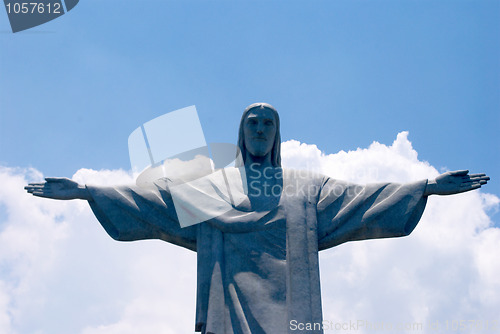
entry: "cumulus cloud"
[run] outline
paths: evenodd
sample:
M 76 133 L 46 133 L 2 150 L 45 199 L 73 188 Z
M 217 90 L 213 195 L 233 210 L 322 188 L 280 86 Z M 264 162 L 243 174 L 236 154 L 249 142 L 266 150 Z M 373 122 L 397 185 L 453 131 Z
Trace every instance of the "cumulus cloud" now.
M 140 333 L 187 333 L 194 329 L 196 281 L 196 255 L 192 252 L 157 240 L 128 243 L 116 242 L 107 236 L 94 217 L 87 203 L 80 201 L 56 201 L 32 197 L 24 192 L 23 186 L 29 182 L 43 180 L 42 174 L 34 169 L 9 168 L 1 167 L 0 172 L 0 268 L 0 333 L 14 334 L 37 333 L 125 334 Z M 420 323 L 424 327 L 459 320 L 495 321 L 500 307 L 500 263 L 499 259 L 500 229 L 494 227 L 487 213 L 499 208 L 499 198 L 481 191 L 446 197 L 431 197 L 423 218 L 410 237 L 349 243 L 321 252 L 321 272 L 324 319 L 340 325 L 353 321 L 362 326 L 352 333 L 369 333 L 382 323 L 393 326 Z M 408 139 L 408 132 L 401 132 L 391 146 L 374 142 L 367 148 L 327 155 L 314 146 L 291 140 L 282 144 L 283 163 L 285 167 L 311 169 L 336 178 L 358 183 L 385 181 L 406 182 L 438 176 L 438 169 L 421 160 Z M 101 171 L 81 169 L 72 178 L 79 182 L 104 185 L 134 183 L 129 173 L 121 170 Z
M 381 240 L 372 240 L 345 244 L 322 252 L 320 256 L 324 319 L 346 332 L 368 333 L 385 326 L 394 328 L 420 328 L 429 333 L 430 326 L 439 325 L 441 330 L 445 330 L 447 320 L 452 333 L 452 321 L 464 320 L 467 326 L 472 325 L 468 320 L 490 324 L 490 330 L 484 332 L 494 332 L 491 327 L 492 322 L 497 320 L 500 306 L 500 229 L 494 227 L 488 215 L 492 210 L 498 210 L 499 200 L 497 196 L 477 191 L 451 196 L 431 196 L 422 219 L 413 234 L 405 238 Z M 283 165 L 291 167 L 311 168 L 335 178 L 360 183 L 388 181 L 406 182 L 435 177 L 440 173 L 426 161 L 420 161 L 408 138 L 408 132 L 400 132 L 391 146 L 374 142 L 367 149 L 324 155 L 316 146 L 292 141 L 283 143 Z
M 22 189 L 29 182 L 39 182 L 43 180 L 41 173 L 32 169 L 0 168 L 0 204 L 2 212 L 0 226 L 0 333 L 17 334 L 31 333 L 44 334 L 82 333 L 86 334 L 111 333 L 179 333 L 194 328 L 196 255 L 192 252 L 157 240 L 130 243 L 119 243 L 108 237 L 93 215 L 88 204 L 83 201 L 58 201 L 33 197 Z M 105 185 L 134 183 L 129 173 L 119 170 L 108 170 L 98 171 L 81 169 L 72 178 L 78 182 Z

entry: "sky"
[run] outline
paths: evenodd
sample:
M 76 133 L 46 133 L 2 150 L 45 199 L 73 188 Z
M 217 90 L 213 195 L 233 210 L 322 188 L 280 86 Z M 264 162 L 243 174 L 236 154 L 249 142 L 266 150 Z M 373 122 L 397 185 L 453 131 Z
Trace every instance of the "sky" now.
M 12 34 L 5 11 L 0 10 L 0 220 L 0 332 L 12 334 L 39 333 L 190 333 L 194 325 L 195 254 L 159 241 L 119 243 L 106 236 L 85 202 L 59 202 L 31 198 L 21 190 L 24 184 L 50 176 L 63 176 L 98 184 L 131 183 L 127 138 L 136 127 L 169 111 L 196 105 L 207 143 L 236 143 L 238 121 L 246 105 L 262 101 L 272 103 L 280 113 L 285 166 L 314 169 L 333 177 L 361 183 L 380 181 L 408 182 L 433 177 L 444 171 L 463 169 L 487 173 L 493 179 L 480 191 L 449 197 L 432 197 L 417 230 L 407 238 L 350 243 L 321 253 L 324 318 L 342 322 L 357 320 L 430 323 L 466 319 L 493 321 L 500 304 L 499 236 L 500 165 L 499 161 L 500 91 L 500 1 L 128 1 L 84 1 L 65 15 L 33 29 Z

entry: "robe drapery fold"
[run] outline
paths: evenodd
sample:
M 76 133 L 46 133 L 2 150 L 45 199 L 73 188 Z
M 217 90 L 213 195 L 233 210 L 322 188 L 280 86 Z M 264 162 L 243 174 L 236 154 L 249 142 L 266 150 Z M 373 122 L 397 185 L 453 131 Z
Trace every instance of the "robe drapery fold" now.
M 422 215 L 427 198 L 423 196 L 427 180 L 408 184 L 381 183 L 362 186 L 339 181 L 313 173 L 283 169 L 283 190 L 276 205 L 249 212 L 233 204 L 232 209 L 202 223 L 183 228 L 179 224 L 167 183 L 157 182 L 156 188 L 144 189 L 133 187 L 87 187 L 93 199 L 89 202 L 94 213 L 108 234 L 116 240 L 127 241 L 146 239 L 160 239 L 197 252 L 197 283 L 196 332 L 221 334 L 244 333 L 298 333 L 290 327 L 290 322 L 321 325 L 322 317 L 318 252 L 348 241 L 405 236 L 411 233 Z M 317 326 L 310 333 L 323 333 L 321 326 Z M 238 173 L 227 171 L 228 177 L 238 177 Z

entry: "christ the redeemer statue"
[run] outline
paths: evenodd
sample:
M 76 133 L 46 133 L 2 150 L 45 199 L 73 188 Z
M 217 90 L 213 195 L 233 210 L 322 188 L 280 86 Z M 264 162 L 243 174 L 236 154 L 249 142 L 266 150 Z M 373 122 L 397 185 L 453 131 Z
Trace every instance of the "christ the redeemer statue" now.
M 67 178 L 47 178 L 45 183 L 31 183 L 24 189 L 36 196 L 62 200 L 81 199 L 88 201 L 95 215 L 110 236 L 120 242 L 147 239 L 160 239 L 197 252 L 197 299 L 195 332 L 222 334 L 242 333 L 255 334 L 262 333 L 275 334 L 300 332 L 294 324 L 304 324 L 307 333 L 323 333 L 318 252 L 349 241 L 369 239 L 407 236 L 413 231 L 422 214 L 429 195 L 450 195 L 479 188 L 490 179 L 484 174 L 470 174 L 465 170 L 445 173 L 432 180 L 424 180 L 408 184 L 380 183 L 360 186 L 309 172 L 281 169 L 279 116 L 275 108 L 265 103 L 257 103 L 249 106 L 244 112 L 240 123 L 238 145 L 242 159 L 240 166 L 228 170 L 226 176 L 230 183 L 239 179 L 243 170 L 248 184 L 248 192 L 232 195 L 242 199 L 237 205 L 231 200 L 231 210 L 218 214 L 202 200 L 196 200 L 197 210 L 205 211 L 212 218 L 198 224 L 181 228 L 167 181 L 157 180 L 154 188 L 148 189 L 132 186 L 105 187 L 81 185 Z M 196 191 L 229 203 L 223 191 L 217 191 L 218 183 L 209 181 L 204 186 L 197 185 Z M 189 203 L 191 195 L 187 191 L 185 201 Z

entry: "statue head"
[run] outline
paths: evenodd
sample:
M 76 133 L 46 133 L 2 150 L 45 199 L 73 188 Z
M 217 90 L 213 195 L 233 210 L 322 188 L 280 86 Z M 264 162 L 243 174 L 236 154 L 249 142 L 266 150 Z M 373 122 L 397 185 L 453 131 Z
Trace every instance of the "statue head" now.
M 248 154 L 258 158 L 263 158 L 270 154 L 270 161 L 273 167 L 281 167 L 281 160 L 280 147 L 281 141 L 279 121 L 279 116 L 277 110 L 269 104 L 265 103 L 254 103 L 247 107 L 243 113 L 240 123 L 238 141 L 238 147 L 241 153 L 242 160 L 237 161 L 237 166 L 244 165 Z

